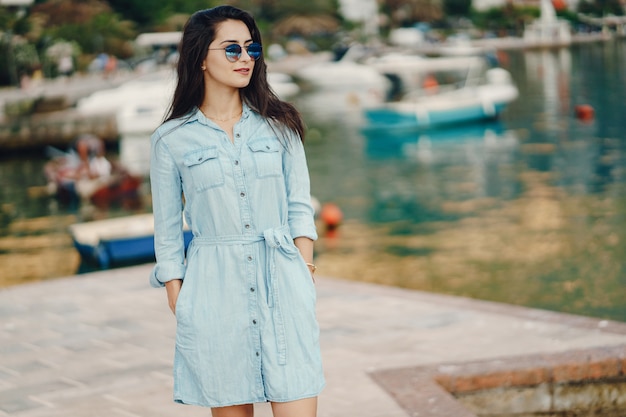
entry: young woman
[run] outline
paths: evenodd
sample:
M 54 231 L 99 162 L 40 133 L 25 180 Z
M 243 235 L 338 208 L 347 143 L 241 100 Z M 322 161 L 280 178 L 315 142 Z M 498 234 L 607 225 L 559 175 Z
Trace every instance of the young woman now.
M 313 280 L 313 242 L 317 237 L 310 198 L 309 178 L 302 141 L 304 134 L 302 119 L 294 107 L 278 99 L 268 85 L 259 31 L 252 17 L 246 12 L 230 6 L 222 6 L 194 13 L 186 24 L 179 49 L 178 82 L 166 121 L 153 134 L 150 172 L 155 223 L 155 247 L 157 260 L 150 282 L 155 287 L 165 286 L 170 307 L 176 316 L 177 326 L 174 366 L 174 401 L 209 407 L 214 417 L 247 417 L 253 415 L 253 403 L 270 401 L 275 417 L 312 417 L 316 415 L 317 397 L 324 385 L 319 345 L 319 330 L 315 315 L 316 293 Z M 183 233 L 183 215 L 194 236 L 185 256 Z

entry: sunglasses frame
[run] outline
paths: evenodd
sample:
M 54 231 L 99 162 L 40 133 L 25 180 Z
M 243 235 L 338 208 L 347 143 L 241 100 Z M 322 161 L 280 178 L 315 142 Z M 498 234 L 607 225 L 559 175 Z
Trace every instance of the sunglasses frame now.
M 252 61 L 256 61 L 262 57 L 263 50 L 262 49 L 262 44 L 254 42 L 243 47 L 240 45 L 235 43 L 227 46 L 223 48 L 210 48 L 207 50 L 224 50 L 226 58 L 230 62 L 236 62 L 241 59 L 242 54 L 244 49 Z M 250 47 L 259 48 L 259 51 L 250 51 Z

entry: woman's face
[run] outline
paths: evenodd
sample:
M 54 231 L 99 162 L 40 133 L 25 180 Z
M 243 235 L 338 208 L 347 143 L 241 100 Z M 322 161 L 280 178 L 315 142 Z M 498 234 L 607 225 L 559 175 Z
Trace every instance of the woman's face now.
M 242 21 L 236 20 L 227 20 L 218 25 L 214 41 L 209 46 L 209 50 L 203 64 L 205 68 L 205 82 L 210 87 L 216 87 L 220 85 L 239 89 L 247 86 L 250 81 L 254 67 L 255 61 L 250 58 L 245 48 L 247 46 L 253 42 L 249 29 Z M 240 58 L 234 62 L 229 61 L 223 48 L 237 43 L 242 49 Z

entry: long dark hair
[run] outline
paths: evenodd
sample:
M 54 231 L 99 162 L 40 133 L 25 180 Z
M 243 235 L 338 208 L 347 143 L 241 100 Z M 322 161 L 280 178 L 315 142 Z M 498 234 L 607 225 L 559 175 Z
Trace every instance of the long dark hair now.
M 177 67 L 178 82 L 165 121 L 179 118 L 189 114 L 194 108 L 201 106 L 205 93 L 205 87 L 203 73 L 200 68 L 207 55 L 209 46 L 215 38 L 216 31 L 219 24 L 227 20 L 240 20 L 249 28 L 253 42 L 262 43 L 260 32 L 252 16 L 247 12 L 231 6 L 226 5 L 198 11 L 191 16 L 184 27 L 182 39 L 179 45 L 179 57 Z M 288 130 L 294 131 L 304 141 L 304 123 L 299 113 L 294 106 L 279 99 L 272 90 L 267 80 L 267 66 L 262 55 L 255 63 L 250 82 L 246 87 L 240 89 L 242 100 L 262 116 L 271 120 L 286 137 Z

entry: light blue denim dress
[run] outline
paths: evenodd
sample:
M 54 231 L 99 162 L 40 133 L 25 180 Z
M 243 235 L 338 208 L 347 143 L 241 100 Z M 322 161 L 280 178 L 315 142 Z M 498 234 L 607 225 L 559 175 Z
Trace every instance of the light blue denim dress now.
M 184 278 L 176 309 L 177 326 L 174 365 L 174 402 L 212 407 L 270 401 L 282 402 L 317 396 L 325 385 L 319 345 L 319 329 L 315 313 L 316 291 L 308 269 L 293 241 L 294 236 L 317 239 L 310 196 L 309 178 L 303 145 L 295 134 L 282 142 L 266 120 L 245 105 L 242 117 L 234 128 L 234 144 L 225 132 L 196 109 L 191 116 L 165 123 L 156 130 L 151 139 L 152 144 L 150 173 L 155 223 L 155 241 L 156 261 L 150 280 L 152 286 L 159 287 L 169 280 Z M 194 236 L 185 258 L 183 239 L 183 213 Z

